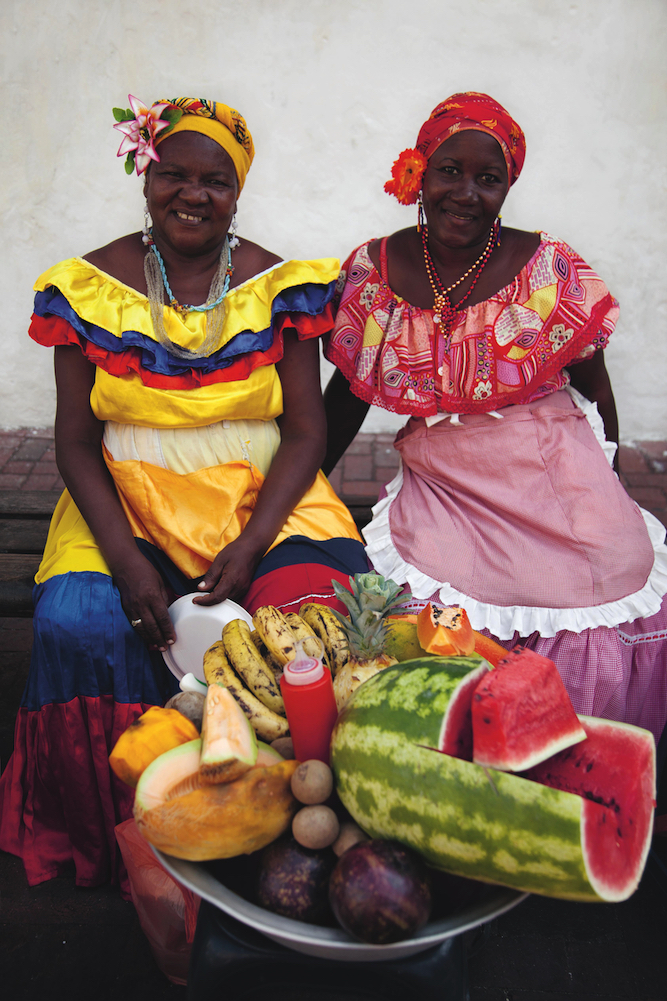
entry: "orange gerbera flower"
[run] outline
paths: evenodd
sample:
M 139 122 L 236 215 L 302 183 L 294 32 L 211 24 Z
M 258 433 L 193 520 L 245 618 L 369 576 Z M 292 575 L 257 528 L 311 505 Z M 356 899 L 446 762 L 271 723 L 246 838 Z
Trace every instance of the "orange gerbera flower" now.
M 422 153 L 415 149 L 405 149 L 394 163 L 391 170 L 392 178 L 384 184 L 384 190 L 389 194 L 393 194 L 402 205 L 416 204 L 422 185 L 423 175 L 427 166 L 427 160 Z

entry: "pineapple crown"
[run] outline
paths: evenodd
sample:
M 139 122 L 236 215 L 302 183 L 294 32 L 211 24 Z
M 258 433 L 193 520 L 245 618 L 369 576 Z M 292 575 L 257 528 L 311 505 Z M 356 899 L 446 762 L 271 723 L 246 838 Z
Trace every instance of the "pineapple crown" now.
M 351 615 L 349 620 L 332 609 L 347 634 L 352 655 L 377 656 L 382 654 L 387 633 L 386 617 L 403 599 L 399 596 L 403 588 L 391 580 L 385 580 L 381 575 L 369 572 L 355 574 L 354 578 L 349 577 L 350 591 L 335 580 L 331 580 L 337 598 L 345 605 Z

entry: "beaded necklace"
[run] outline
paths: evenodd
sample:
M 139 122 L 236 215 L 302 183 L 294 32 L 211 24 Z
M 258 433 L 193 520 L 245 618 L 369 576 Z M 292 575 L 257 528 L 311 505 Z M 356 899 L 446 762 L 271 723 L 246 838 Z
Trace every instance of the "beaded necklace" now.
M 174 356 L 183 359 L 190 359 L 210 356 L 218 347 L 225 316 L 225 309 L 223 301 L 228 292 L 234 268 L 231 262 L 231 247 L 226 236 L 222 249 L 218 266 L 212 280 L 206 302 L 203 306 L 196 306 L 179 303 L 171 289 L 162 257 L 154 242 L 150 242 L 149 250 L 144 259 L 144 269 L 154 331 L 159 342 Z M 165 292 L 171 307 L 183 316 L 191 312 L 206 313 L 206 337 L 198 350 L 194 351 L 182 348 L 169 339 L 164 324 L 164 296 Z
M 484 251 L 469 269 L 455 282 L 446 289 L 442 283 L 428 249 L 428 229 L 426 225 L 421 227 L 421 231 L 425 264 L 428 279 L 434 294 L 434 323 L 438 326 L 445 337 L 445 350 L 448 351 L 451 334 L 451 326 L 462 306 L 470 296 L 483 270 L 496 246 L 500 244 L 500 219 L 498 218 L 492 228 Z M 477 268 L 478 270 L 468 291 L 454 308 L 448 294 L 468 278 Z

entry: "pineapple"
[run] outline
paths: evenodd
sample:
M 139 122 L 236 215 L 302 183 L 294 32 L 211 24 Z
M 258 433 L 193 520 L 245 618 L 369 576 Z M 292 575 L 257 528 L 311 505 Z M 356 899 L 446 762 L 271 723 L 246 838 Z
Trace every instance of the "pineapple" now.
M 345 630 L 348 638 L 350 654 L 348 661 L 338 672 L 334 680 L 334 692 L 339 712 L 343 708 L 357 687 L 383 669 L 398 662 L 396 658 L 385 653 L 384 648 L 388 633 L 386 617 L 402 600 L 399 596 L 402 587 L 374 573 L 364 573 L 349 578 L 351 593 L 336 581 L 332 581 L 336 597 L 345 604 L 350 614 L 350 620 L 334 612 Z

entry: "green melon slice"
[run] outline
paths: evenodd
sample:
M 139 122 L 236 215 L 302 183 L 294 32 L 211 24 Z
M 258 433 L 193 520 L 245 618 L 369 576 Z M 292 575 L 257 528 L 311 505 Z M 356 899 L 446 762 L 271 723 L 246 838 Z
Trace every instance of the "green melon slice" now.
M 141 774 L 136 790 L 135 807 L 145 811 L 152 809 L 169 799 L 174 790 L 180 790 L 193 781 L 198 787 L 199 783 L 198 775 L 202 742 L 201 739 L 196 739 L 171 749 L 154 759 Z
M 285 760 L 281 754 L 269 745 L 259 740 L 257 742 L 258 753 L 257 755 L 256 766 L 265 767 L 270 767 Z
M 202 745 L 199 773 L 202 784 L 212 784 L 234 781 L 256 764 L 258 752 L 256 736 L 252 726 L 237 702 L 227 688 L 218 684 L 212 684 L 208 687 L 204 709 L 201 735 Z

